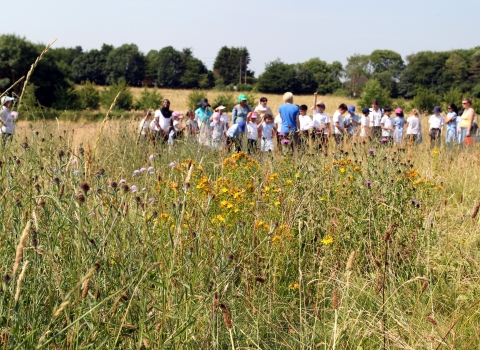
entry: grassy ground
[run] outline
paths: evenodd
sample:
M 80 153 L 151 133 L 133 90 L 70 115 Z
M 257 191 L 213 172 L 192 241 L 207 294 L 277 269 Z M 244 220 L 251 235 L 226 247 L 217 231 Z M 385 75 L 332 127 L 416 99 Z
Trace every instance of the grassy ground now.
M 0 213 L 0 265 L 3 278 L 0 295 L 0 334 L 3 348 L 109 349 L 124 348 L 224 349 L 229 348 L 282 349 L 317 348 L 332 349 L 473 349 L 480 341 L 480 238 L 477 216 L 479 170 L 478 147 L 462 150 L 430 149 L 426 142 L 414 149 L 400 150 L 375 144 L 350 143 L 340 151 L 331 146 L 327 153 L 305 149 L 296 161 L 289 153 L 249 157 L 242 153 L 234 155 L 202 148 L 191 142 L 179 142 L 173 149 L 155 148 L 150 144 L 136 144 L 136 122 L 122 119 L 100 124 L 73 125 L 64 122 L 21 124 L 13 143 L 1 148 Z

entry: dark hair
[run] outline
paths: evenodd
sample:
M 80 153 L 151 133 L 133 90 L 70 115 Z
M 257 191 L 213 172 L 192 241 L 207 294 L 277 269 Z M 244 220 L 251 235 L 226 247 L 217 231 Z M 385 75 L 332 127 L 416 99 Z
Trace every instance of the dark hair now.
M 143 112 L 143 116 L 144 118 L 147 117 L 151 116 L 151 114 L 150 110 L 144 110 Z
M 189 117 L 194 113 L 193 110 L 188 110 L 186 114 L 186 117 Z
M 264 102 L 263 101 L 267 102 L 268 101 L 266 97 L 261 97 L 260 100 L 260 102 Z
M 212 108 L 214 111 L 220 106 L 222 105 L 220 104 L 215 104 Z
M 339 110 L 340 109 L 347 111 L 348 109 L 348 108 L 345 103 L 343 103 L 339 106 Z
M 299 106 L 299 109 L 303 111 L 307 111 L 308 109 L 308 107 L 307 106 L 303 104 L 304 105 Z
M 447 106 L 450 107 L 452 110 L 453 111 L 458 115 L 458 109 L 454 103 L 450 104 Z
M 388 106 L 387 106 L 383 108 L 384 110 L 384 112 L 391 112 L 392 109 Z
M 273 119 L 273 115 L 269 113 L 266 113 L 263 118 L 264 119 L 270 118 Z
M 378 105 L 378 100 L 377 99 L 373 99 L 371 103 L 372 104 Z

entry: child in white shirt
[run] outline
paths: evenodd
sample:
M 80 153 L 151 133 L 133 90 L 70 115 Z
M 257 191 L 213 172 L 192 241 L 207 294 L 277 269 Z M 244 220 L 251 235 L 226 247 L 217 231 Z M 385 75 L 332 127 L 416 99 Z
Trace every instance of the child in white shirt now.
M 211 144 L 213 149 L 218 149 L 221 147 L 224 137 L 223 138 L 224 132 L 224 126 L 222 122 L 220 122 L 220 116 L 218 113 L 214 113 L 211 118 L 213 120 L 210 124 L 210 131 L 212 139 L 212 140 Z
M 173 128 L 169 133 L 168 138 L 168 142 L 169 146 L 174 144 L 174 139 L 179 138 L 183 135 L 183 132 L 184 128 L 181 124 L 180 119 L 184 118 L 183 117 L 178 111 L 174 111 L 172 114 L 173 122 Z
M 384 110 L 384 114 L 380 121 L 381 129 L 381 133 L 382 139 L 386 139 L 389 144 L 392 141 L 394 128 L 393 127 L 393 122 L 390 116 L 391 114 L 391 108 L 389 107 L 384 107 L 383 112 Z
M 274 150 L 273 134 L 277 132 L 277 130 L 273 121 L 273 116 L 267 112 L 264 117 L 264 121 L 258 125 L 259 136 L 262 138 L 261 143 L 261 152 L 270 152 Z
M 258 129 L 257 118 L 257 114 L 254 112 L 250 112 L 247 116 L 247 124 L 246 128 L 247 132 L 247 144 L 248 154 L 251 155 L 252 153 L 256 153 L 257 149 Z
M 308 141 L 310 137 L 310 131 L 313 127 L 313 122 L 311 118 L 306 114 L 308 109 L 309 108 L 305 105 L 301 105 L 299 108 L 300 112 L 299 118 L 300 126 L 300 134 L 302 138 L 301 142 L 304 146 Z
M 441 107 L 439 106 L 435 106 L 433 110 L 434 114 L 430 116 L 428 123 L 429 123 L 429 134 L 431 141 L 431 148 L 433 148 L 436 144 L 440 142 L 441 132 L 444 122 L 443 118 L 441 114 Z
M 324 103 L 320 101 L 317 104 L 317 91 L 314 94 L 314 105 L 312 106 L 313 118 L 313 127 L 315 130 L 316 139 L 317 137 L 319 140 L 319 148 L 326 148 L 328 145 L 328 137 L 330 133 L 330 122 L 331 124 L 330 118 L 328 114 L 324 113 L 326 107 Z
M 361 118 L 360 125 L 361 129 L 360 134 L 359 136 L 364 138 L 368 136 L 369 136 L 370 130 L 370 124 L 369 115 L 370 111 L 369 108 L 363 108 L 362 111 L 363 115 Z

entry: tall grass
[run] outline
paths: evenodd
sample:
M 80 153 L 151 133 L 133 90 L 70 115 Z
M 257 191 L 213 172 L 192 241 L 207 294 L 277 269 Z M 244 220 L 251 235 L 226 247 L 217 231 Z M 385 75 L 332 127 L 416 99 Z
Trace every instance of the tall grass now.
M 86 167 L 89 152 L 74 142 L 79 126 L 35 122 L 1 150 L 0 211 L 0 260 L 3 278 L 0 297 L 0 330 L 3 348 L 93 348 L 97 349 L 142 348 L 222 349 L 227 348 L 295 349 L 319 348 L 354 349 L 436 349 L 473 349 L 479 344 L 480 239 L 476 206 L 478 202 L 478 149 L 431 151 L 426 144 L 406 151 L 356 141 L 337 151 L 332 143 L 328 153 L 304 150 L 295 164 L 291 156 L 230 154 L 210 150 L 181 140 L 171 149 L 137 143 L 137 122 L 105 120 L 91 168 Z M 17 276 L 21 268 L 22 281 L 19 289 Z M 17 274 L 11 271 L 17 256 Z M 32 219 L 26 235 L 21 234 Z M 20 256 L 18 242 L 23 242 Z

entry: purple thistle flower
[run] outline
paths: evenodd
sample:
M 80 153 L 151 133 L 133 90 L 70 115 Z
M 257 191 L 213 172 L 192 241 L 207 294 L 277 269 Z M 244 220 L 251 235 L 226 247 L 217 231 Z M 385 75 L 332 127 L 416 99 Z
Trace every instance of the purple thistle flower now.
M 365 180 L 365 186 L 366 184 L 369 188 L 372 183 L 371 181 L 367 180 L 366 182 Z
M 146 191 L 148 189 L 144 187 L 143 189 L 142 187 L 142 191 Z
M 152 160 L 156 157 L 152 154 L 152 155 L 149 156 L 149 159 Z
M 383 138 L 380 140 L 382 143 L 385 143 L 389 140 L 387 138 Z
M 133 193 L 137 192 L 137 186 L 133 185 L 132 184 L 131 188 L 130 188 Z
M 281 132 L 277 135 L 282 137 L 285 136 L 285 133 Z
M 367 151 L 371 154 L 375 153 L 374 152 L 374 149 L 370 149 Z
M 140 171 L 138 170 L 134 170 L 133 175 L 134 176 L 138 175 Z
M 322 131 L 318 131 L 314 134 L 319 135 L 323 134 L 322 133 Z
M 73 173 L 73 175 L 78 175 L 79 174 L 79 170 L 74 170 Z
M 126 183 L 126 180 L 124 179 L 122 179 L 118 182 L 121 183 Z
M 153 202 L 156 200 L 152 197 L 148 199 L 149 202 Z
M 170 167 L 174 167 L 175 166 L 175 162 L 171 162 L 169 165 Z
M 143 172 L 147 170 L 147 169 L 143 167 L 139 169 L 139 172 Z
M 154 167 L 152 166 L 151 166 L 146 170 L 150 171 L 154 171 Z
M 287 144 L 290 143 L 290 140 L 286 139 L 285 139 L 281 140 L 282 145 L 283 144 Z
M 155 173 L 152 171 L 150 171 L 149 174 L 153 175 Z

